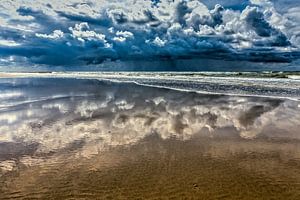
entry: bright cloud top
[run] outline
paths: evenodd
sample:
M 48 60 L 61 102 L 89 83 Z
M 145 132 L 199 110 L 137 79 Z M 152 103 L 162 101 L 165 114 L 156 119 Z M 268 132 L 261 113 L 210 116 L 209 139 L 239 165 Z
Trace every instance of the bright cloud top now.
M 1 2 L 0 21 L 0 65 L 20 65 L 25 63 L 29 65 L 64 66 L 95 65 L 115 61 L 168 60 L 202 58 L 257 61 L 278 62 L 289 62 L 299 57 L 300 39 L 300 5 L 297 4 L 297 0 L 274 1 L 268 0 L 249 0 L 243 2 L 234 0 L 221 1 L 217 0 L 193 0 L 189 1 L 181 0 L 162 0 L 158 1 L 144 0 L 139 1 L 133 0 L 113 1 L 103 0 L 99 1 L 91 0 L 82 1 L 74 0 L 61 1 L 55 0 L 47 2 L 41 0 L 33 1 L 16 0 L 12 1 L 5 0 Z

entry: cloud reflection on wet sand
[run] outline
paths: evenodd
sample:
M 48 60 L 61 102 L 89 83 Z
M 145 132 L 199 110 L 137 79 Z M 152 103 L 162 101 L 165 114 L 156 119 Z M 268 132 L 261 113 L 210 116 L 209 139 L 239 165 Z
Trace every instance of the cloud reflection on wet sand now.
M 0 119 L 0 164 L 1 174 L 0 189 L 6 197 L 75 198 L 115 197 L 120 199 L 139 197 L 149 198 L 162 196 L 177 197 L 196 197 L 201 195 L 206 199 L 212 198 L 248 199 L 265 196 L 282 198 L 287 197 L 294 198 L 299 197 L 300 174 L 299 167 L 300 163 L 299 132 L 300 110 L 296 101 L 263 98 L 214 95 L 205 95 L 139 86 L 132 84 L 116 83 L 88 80 L 58 79 L 15 79 L 12 84 L 7 78 L 0 88 L 7 94 L 17 94 L 17 91 L 23 91 L 21 96 L 11 95 L 10 98 L 1 102 Z M 42 90 L 46 85 L 48 90 Z

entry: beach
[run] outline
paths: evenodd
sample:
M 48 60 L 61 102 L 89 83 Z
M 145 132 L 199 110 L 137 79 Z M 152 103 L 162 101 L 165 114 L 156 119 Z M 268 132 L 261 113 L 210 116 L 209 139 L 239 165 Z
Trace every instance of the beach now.
M 249 79 L 236 78 L 236 82 L 232 79 L 212 80 L 196 78 L 189 85 L 182 77 L 166 81 L 162 78 L 137 80 L 133 78 L 99 76 L 89 74 L 84 76 L 64 75 L 35 74 L 11 77 L 3 76 L 0 80 L 1 99 L 0 112 L 0 191 L 2 199 L 187 199 L 300 199 L 300 193 L 300 108 L 298 98 L 299 86 L 297 80 L 289 80 L 283 84 L 276 78 L 261 84 L 262 80 L 252 81 L 256 88 L 250 91 Z M 223 94 L 221 83 L 232 89 L 232 95 Z M 279 92 L 269 86 L 278 83 L 281 87 Z M 172 83 L 182 80 L 181 89 Z M 257 90 L 263 86 L 268 88 L 268 95 L 262 90 Z

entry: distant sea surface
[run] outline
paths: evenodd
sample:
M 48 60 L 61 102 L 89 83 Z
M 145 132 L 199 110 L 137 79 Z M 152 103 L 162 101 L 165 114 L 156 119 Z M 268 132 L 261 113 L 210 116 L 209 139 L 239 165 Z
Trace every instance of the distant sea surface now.
M 46 72 L 42 73 L 0 73 L 0 77 L 23 78 L 64 78 L 85 79 L 89 79 L 106 81 L 124 83 L 132 83 L 145 86 L 171 89 L 201 93 L 232 95 L 270 97 L 283 98 L 300 99 L 300 72 Z
M 141 72 L 54 72 L 50 73 L 0 73 L 0 199 L 173 199 L 300 199 L 300 81 L 298 73 L 271 72 L 257 73 L 213 73 L 203 72 L 199 73 Z

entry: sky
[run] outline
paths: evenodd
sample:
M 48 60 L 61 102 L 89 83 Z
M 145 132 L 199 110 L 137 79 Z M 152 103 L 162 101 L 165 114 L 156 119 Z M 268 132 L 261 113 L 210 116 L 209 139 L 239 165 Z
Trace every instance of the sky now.
M 57 70 L 87 70 L 91 69 L 100 70 L 157 70 L 161 71 L 170 70 L 178 71 L 187 70 L 199 71 L 204 70 L 233 71 L 266 70 L 300 70 L 300 5 L 299 0 L 139 0 L 54 0 L 50 1 L 40 0 L 31 1 L 25 0 L 1 0 L 0 7 L 0 70 L 26 69 L 30 71 L 42 69 Z

